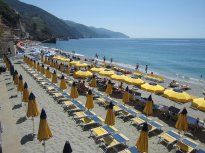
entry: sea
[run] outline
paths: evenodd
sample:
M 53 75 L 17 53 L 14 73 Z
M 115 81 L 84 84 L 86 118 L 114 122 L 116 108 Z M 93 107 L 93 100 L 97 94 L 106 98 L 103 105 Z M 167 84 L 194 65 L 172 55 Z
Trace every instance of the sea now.
M 126 68 L 135 70 L 136 64 L 138 64 L 141 71 L 145 72 L 145 66 L 148 65 L 148 73 L 152 72 L 156 74 L 162 75 L 170 79 L 174 79 L 182 81 L 200 84 L 205 84 L 205 39 L 140 39 L 128 38 L 124 39 L 103 38 L 90 39 L 72 39 L 68 41 L 59 41 L 55 44 L 44 44 L 45 46 L 60 49 L 64 51 L 71 52 L 73 51 L 77 54 L 84 55 L 85 57 L 94 58 L 97 53 L 102 61 L 104 56 L 106 60 L 109 63 L 112 57 L 113 63 Z

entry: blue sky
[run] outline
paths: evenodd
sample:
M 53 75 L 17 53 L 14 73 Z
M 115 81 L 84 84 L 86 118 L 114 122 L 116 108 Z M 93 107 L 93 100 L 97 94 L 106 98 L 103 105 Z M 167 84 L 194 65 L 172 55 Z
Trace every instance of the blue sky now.
M 37 6 L 60 18 L 70 20 L 90 26 L 101 27 L 106 28 L 111 30 L 123 32 L 131 37 L 138 38 L 205 38 L 205 0 L 20 0 L 23 2 Z

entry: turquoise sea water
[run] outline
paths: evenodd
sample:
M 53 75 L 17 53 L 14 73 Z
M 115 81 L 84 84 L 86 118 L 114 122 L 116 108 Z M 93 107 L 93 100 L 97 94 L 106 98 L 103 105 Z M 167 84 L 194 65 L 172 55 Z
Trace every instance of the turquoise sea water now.
M 145 65 L 148 65 L 148 70 L 149 72 L 153 71 L 155 73 L 162 74 L 170 78 L 177 78 L 182 80 L 189 81 L 197 83 L 204 83 L 205 73 L 205 39 L 78 39 L 80 40 L 59 41 L 55 44 L 46 44 L 46 46 L 61 49 L 65 51 L 74 51 L 79 54 L 94 58 L 95 54 L 98 53 L 101 60 L 105 56 L 107 61 L 110 61 L 111 56 L 115 63 L 125 67 L 134 69 L 136 64 L 139 63 L 141 71 L 144 71 Z M 204 77 L 200 78 L 201 74 Z M 202 79 L 204 81 L 198 81 Z

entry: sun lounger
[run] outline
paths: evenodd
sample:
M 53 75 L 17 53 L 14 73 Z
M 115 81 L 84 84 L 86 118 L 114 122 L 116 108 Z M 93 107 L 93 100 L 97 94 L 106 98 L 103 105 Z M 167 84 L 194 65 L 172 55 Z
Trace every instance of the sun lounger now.
M 90 131 L 90 133 L 91 131 L 90 136 L 94 136 L 95 137 L 95 141 L 96 140 L 107 135 L 117 133 L 115 132 L 119 132 L 118 131 L 115 127 L 111 126 L 104 125 L 106 126 L 103 126 L 91 129 Z
M 120 116 L 124 118 L 123 119 L 130 117 L 136 117 L 139 112 L 132 110 L 125 106 L 121 105 L 118 106 L 123 110 L 119 113 L 122 115 Z
M 193 117 L 189 116 L 187 116 L 187 120 L 189 125 L 196 125 L 197 121 L 197 119 Z M 203 127 L 204 126 L 204 122 L 200 120 L 199 119 L 199 124 L 198 122 L 199 127 Z
M 205 153 L 205 151 L 200 149 L 195 152 L 197 153 Z
M 151 119 L 146 117 L 147 116 L 142 115 L 141 116 L 133 118 L 131 121 L 132 126 L 133 125 L 137 125 L 138 126 L 143 124 L 143 123 L 151 121 Z
M 88 117 L 89 116 L 90 116 L 94 115 L 92 116 L 96 115 L 94 112 L 90 111 L 84 111 L 86 112 L 82 111 L 81 112 L 77 112 L 73 113 L 73 119 L 77 121 L 78 120 L 82 118 Z
M 126 144 L 129 140 L 127 137 L 122 134 L 114 134 L 112 135 L 107 135 L 107 136 L 100 139 L 101 145 L 102 146 L 106 147 L 105 148 L 105 152 L 107 152 L 108 149 L 115 147 L 118 145 L 125 145 L 126 147 Z
M 163 126 L 163 125 L 155 121 L 149 121 L 148 123 L 149 129 L 149 133 L 150 133 L 156 130 L 161 131 Z
M 159 143 L 163 141 L 167 144 L 167 148 L 170 144 L 172 144 L 180 139 L 182 135 L 181 135 L 178 133 L 172 130 L 165 132 L 160 135 L 159 138 Z
M 137 148 L 136 146 L 132 146 L 119 152 L 120 153 L 140 153 Z
M 97 116 L 88 116 L 84 118 L 82 118 L 78 121 L 80 121 L 80 124 L 79 125 L 83 127 L 83 131 L 85 128 L 85 127 L 95 125 L 102 125 L 102 124 L 104 121 L 101 117 Z
M 185 138 L 181 140 L 176 143 L 175 146 L 178 150 L 185 153 L 189 153 L 195 150 L 197 149 L 195 148 L 197 148 L 199 144 L 192 140 L 188 138 Z

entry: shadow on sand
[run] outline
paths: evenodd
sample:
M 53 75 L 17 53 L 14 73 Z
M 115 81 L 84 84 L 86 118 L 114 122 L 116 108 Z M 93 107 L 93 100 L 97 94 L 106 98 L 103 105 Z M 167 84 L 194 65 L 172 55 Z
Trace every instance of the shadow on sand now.
M 18 104 L 13 106 L 12 110 L 18 109 L 19 108 L 23 106 L 20 104 Z
M 16 124 L 20 124 L 26 121 L 27 120 L 26 116 L 19 118 L 16 123 Z
M 34 137 L 33 139 L 33 134 L 31 132 L 30 134 L 23 136 L 20 142 L 21 142 L 22 145 L 25 144 L 30 141 L 33 141 Z
M 13 95 L 8 98 L 10 99 L 17 98 L 19 96 L 17 95 Z

